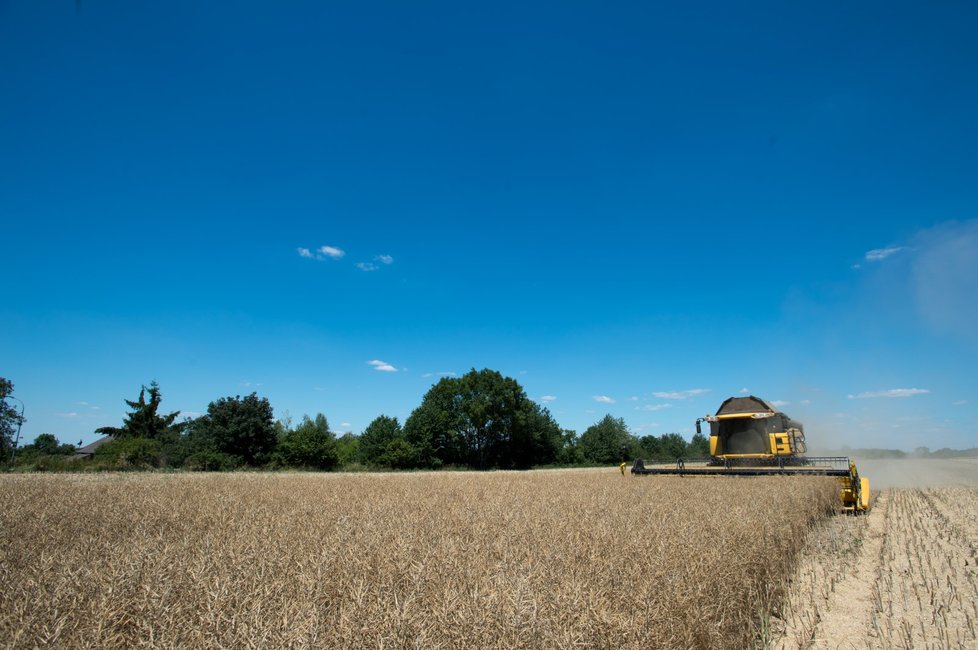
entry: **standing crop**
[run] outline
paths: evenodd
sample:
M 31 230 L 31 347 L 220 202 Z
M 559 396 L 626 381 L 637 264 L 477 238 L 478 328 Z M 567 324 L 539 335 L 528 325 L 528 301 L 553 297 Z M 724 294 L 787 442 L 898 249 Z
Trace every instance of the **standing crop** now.
M 810 524 L 830 512 L 838 495 L 831 478 L 622 478 L 615 470 L 512 473 L 125 475 L 11 475 L 0 477 L 7 504 L 0 516 L 0 638 L 12 646 L 130 647 L 136 645 L 199 647 L 597 647 L 744 648 L 755 640 L 769 608 L 777 604 Z

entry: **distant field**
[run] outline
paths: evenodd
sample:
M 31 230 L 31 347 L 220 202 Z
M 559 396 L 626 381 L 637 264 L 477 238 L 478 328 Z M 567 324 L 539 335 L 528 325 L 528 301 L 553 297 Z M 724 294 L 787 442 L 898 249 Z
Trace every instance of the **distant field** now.
M 673 477 L 623 478 L 616 470 L 513 473 L 321 474 L 234 474 L 0 475 L 4 504 L 0 517 L 0 640 L 11 646 L 97 647 L 166 646 L 195 647 L 460 647 L 745 648 L 767 635 L 767 612 L 779 604 L 811 525 L 824 519 L 835 499 L 835 482 L 824 478 L 693 479 Z
M 883 489 L 897 487 L 933 487 L 959 485 L 967 485 L 978 486 L 978 458 L 944 459 L 861 459 L 856 457 L 857 466 L 862 475 L 870 477 L 872 489 Z

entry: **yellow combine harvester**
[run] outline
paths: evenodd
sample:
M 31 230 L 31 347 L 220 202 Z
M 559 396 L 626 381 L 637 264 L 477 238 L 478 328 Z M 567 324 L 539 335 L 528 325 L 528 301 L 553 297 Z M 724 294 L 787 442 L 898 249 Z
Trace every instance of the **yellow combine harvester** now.
M 696 421 L 696 432 L 701 434 L 701 422 L 710 423 L 710 458 L 697 461 L 679 458 L 673 466 L 647 466 L 643 459 L 636 460 L 631 470 L 633 475 L 752 476 L 773 475 L 823 475 L 837 477 L 840 484 L 840 496 L 843 509 L 857 513 L 870 509 L 870 491 L 868 478 L 860 477 L 853 462 L 848 457 L 808 457 L 804 455 L 807 450 L 802 425 L 762 399 L 752 396 L 727 398 L 714 415 L 700 418 Z

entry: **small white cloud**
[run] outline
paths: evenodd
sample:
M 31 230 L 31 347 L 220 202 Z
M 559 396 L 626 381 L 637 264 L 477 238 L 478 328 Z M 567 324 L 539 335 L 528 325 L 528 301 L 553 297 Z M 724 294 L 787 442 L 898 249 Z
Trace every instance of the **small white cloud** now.
M 951 403 L 953 404 L 951 405 L 958 406 L 964 405 L 968 403 L 967 400 L 957 400 Z
M 386 362 L 379 360 L 372 360 L 367 363 L 375 368 L 375 370 L 383 372 L 397 372 L 397 368 L 390 364 Z
M 879 391 L 869 391 L 853 395 L 853 394 L 848 395 L 848 399 L 852 400 L 857 399 L 888 398 L 903 398 L 930 393 L 929 389 L 909 388 L 899 388 Z
M 693 389 L 681 391 L 667 392 L 654 392 L 653 395 L 660 399 L 683 400 L 710 392 L 710 389 L 706 389 L 696 388 L 698 389 Z
M 774 400 L 770 403 L 776 407 L 780 407 L 785 406 L 790 404 L 790 402 L 789 401 L 779 400 Z
M 394 261 L 392 256 L 388 255 L 379 255 L 374 258 L 374 260 L 382 264 L 387 265 L 391 265 Z
M 650 404 L 640 407 L 636 407 L 636 410 L 646 411 L 651 412 L 662 410 L 666 408 L 670 408 L 672 404 L 666 403 L 662 404 Z
M 375 264 L 371 262 L 358 262 L 355 266 L 362 271 L 367 272 L 376 271 L 379 267 Z
M 342 422 L 340 426 L 344 428 L 348 428 L 351 427 L 351 424 L 347 422 Z
M 811 404 L 811 400 L 805 399 L 800 402 L 800 404 L 804 405 L 808 405 Z
M 750 392 L 748 388 L 744 387 L 745 388 L 740 389 L 739 393 L 742 394 L 749 394 Z
M 307 258 L 313 258 L 314 256 L 311 250 L 307 248 L 303 247 L 299 247 L 297 250 L 300 257 Z
M 79 413 L 75 412 L 69 412 L 67 413 L 58 413 L 57 415 L 62 418 L 71 419 L 77 418 L 80 417 Z
M 317 250 L 320 254 L 333 259 L 339 259 L 345 256 L 345 251 L 339 248 L 327 245 L 323 245 Z
M 602 395 L 592 396 L 593 400 L 600 403 L 611 404 L 617 403 L 615 402 L 617 401 L 610 397 Z
M 628 399 L 628 401 L 639 401 L 640 398 L 636 396 L 630 396 Z
M 871 250 L 865 253 L 865 259 L 869 261 L 881 261 L 905 249 L 905 247 L 888 247 L 884 248 Z
M 551 402 L 557 400 L 557 397 L 552 395 L 545 395 L 538 398 L 543 402 Z

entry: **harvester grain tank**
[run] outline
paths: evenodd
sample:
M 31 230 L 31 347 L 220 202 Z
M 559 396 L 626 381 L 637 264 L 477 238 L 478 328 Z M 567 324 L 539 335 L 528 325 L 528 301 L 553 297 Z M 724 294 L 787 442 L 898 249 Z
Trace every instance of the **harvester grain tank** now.
M 870 504 L 869 479 L 859 475 L 854 463 L 848 457 L 810 457 L 805 455 L 807 450 L 803 426 L 765 400 L 754 396 L 728 397 L 714 415 L 708 415 L 696 421 L 696 431 L 701 434 L 703 421 L 710 425 L 710 458 L 697 460 L 680 458 L 671 466 L 647 466 L 643 459 L 636 460 L 631 470 L 632 475 L 744 476 L 784 475 L 788 476 L 821 475 L 837 477 L 840 487 L 840 498 L 843 509 L 854 512 L 868 511 Z

